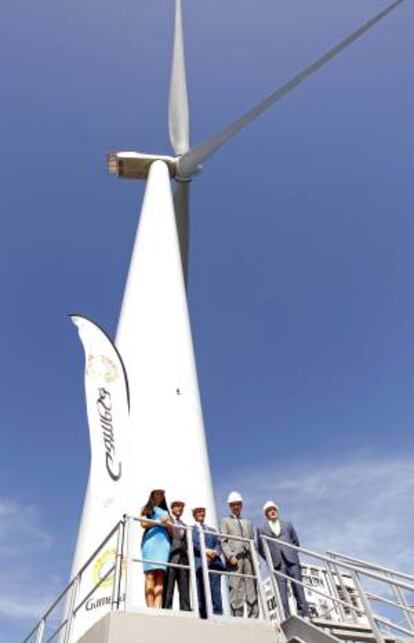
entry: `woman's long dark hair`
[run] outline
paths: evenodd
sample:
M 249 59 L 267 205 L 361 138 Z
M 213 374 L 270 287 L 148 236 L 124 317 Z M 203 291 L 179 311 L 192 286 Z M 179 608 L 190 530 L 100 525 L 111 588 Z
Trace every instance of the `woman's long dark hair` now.
M 142 510 L 141 514 L 148 518 L 152 515 L 154 507 L 158 506 L 162 509 L 168 511 L 168 507 L 165 496 L 165 491 L 163 499 L 159 505 L 156 505 L 154 501 L 154 495 L 156 490 L 151 491 L 151 492 L 147 502 L 144 506 Z

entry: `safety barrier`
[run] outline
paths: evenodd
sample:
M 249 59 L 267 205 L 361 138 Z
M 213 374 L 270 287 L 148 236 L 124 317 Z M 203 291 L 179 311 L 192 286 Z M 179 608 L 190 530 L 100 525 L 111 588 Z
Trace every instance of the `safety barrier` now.
M 324 555 L 299 546 L 284 542 L 272 537 L 261 535 L 266 558 L 267 567 L 271 573 L 272 584 L 280 620 L 283 621 L 288 615 L 284 613 L 284 609 L 280 595 L 278 579 L 284 579 L 308 589 L 308 585 L 283 573 L 273 567 L 269 545 L 273 541 L 302 555 L 310 557 L 325 564 L 326 573 L 331 581 L 331 592 L 327 593 L 312 586 L 312 592 L 320 595 L 332 602 L 337 607 L 340 614 L 339 622 L 346 623 L 351 620 L 355 628 L 360 630 L 360 620 L 363 615 L 368 622 L 372 636 L 377 643 L 385 643 L 385 636 L 395 638 L 395 631 L 408 637 L 412 641 L 414 637 L 414 630 L 412 623 L 414 612 L 406 598 L 403 592 L 414 592 L 414 585 L 400 578 L 414 579 L 413 575 L 407 574 L 349 557 L 331 553 Z M 401 612 L 407 623 L 407 627 L 403 627 L 400 622 L 396 622 L 389 617 L 375 613 L 371 605 L 371 600 L 394 609 L 393 617 L 397 618 L 395 612 Z M 382 594 L 377 594 L 365 588 L 363 584 L 369 581 L 382 585 Z M 351 578 L 355 593 L 353 602 L 344 579 L 344 573 Z M 325 628 L 338 629 L 338 622 L 329 623 L 321 623 Z M 386 597 L 390 590 L 394 592 L 397 599 L 393 601 Z M 347 618 L 345 610 L 352 614 L 351 619 Z M 314 619 L 314 623 L 318 624 L 322 619 Z M 345 599 L 341 598 L 338 588 Z
M 227 618 L 231 616 L 226 609 L 224 616 L 214 615 L 211 594 L 211 577 L 215 574 L 228 579 L 239 577 L 252 579 L 256 585 L 261 620 L 283 622 L 290 615 L 285 613 L 280 590 L 282 582 L 296 583 L 306 590 L 324 598 L 327 606 L 326 611 L 313 619 L 313 624 L 347 640 L 358 640 L 362 630 L 378 643 L 386 643 L 396 639 L 395 632 L 399 634 L 399 640 L 414 640 L 414 610 L 406 592 L 414 592 L 414 576 L 364 561 L 332 552 L 323 554 L 282 541 L 275 537 L 260 535 L 265 559 L 261 564 L 256 542 L 252 539 L 214 532 L 221 540 L 233 540 L 245 543 L 247 554 L 250 558 L 253 574 L 243 574 L 228 568 L 216 569 L 209 568 L 206 552 L 206 535 L 208 531 L 198 525 L 189 526 L 170 524 L 169 529 L 186 529 L 188 564 L 183 564 L 145 559 L 133 555 L 138 536 L 137 523 L 149 523 L 154 526 L 166 527 L 163 522 L 149 520 L 134 516 L 125 516 L 113 528 L 35 626 L 22 643 L 71 643 L 74 621 L 79 611 L 104 583 L 111 579 L 111 589 L 110 610 L 134 611 L 132 584 L 136 564 L 149 563 L 161 564 L 170 568 L 180 568 L 188 571 L 191 603 L 191 612 L 184 612 L 188 618 L 197 618 L 199 613 L 199 598 L 197 580 L 202 576 L 207 618 Z M 292 578 L 273 565 L 270 547 L 270 542 L 276 542 L 279 548 L 290 548 L 305 558 L 312 558 L 322 565 L 323 573 L 327 583 L 324 589 L 310 586 L 302 580 Z M 115 537 L 116 547 L 113 561 L 96 583 L 80 597 L 79 590 L 85 573 L 107 545 Z M 193 534 L 195 529 L 199 530 L 201 569 L 196 570 L 193 542 Z M 270 582 L 277 609 L 272 615 L 265 587 Z M 378 614 L 371 606 L 372 601 L 389 611 Z M 268 578 L 264 579 L 262 569 L 266 570 Z M 375 592 L 373 585 L 382 587 Z M 166 615 L 172 613 L 168 610 L 162 610 Z

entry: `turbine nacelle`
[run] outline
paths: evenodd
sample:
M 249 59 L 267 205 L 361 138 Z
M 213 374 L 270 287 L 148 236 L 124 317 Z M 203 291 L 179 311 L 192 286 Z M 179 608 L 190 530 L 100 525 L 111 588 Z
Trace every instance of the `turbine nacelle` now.
M 109 173 L 122 178 L 133 179 L 138 179 L 147 180 L 150 167 L 157 160 L 163 161 L 168 167 L 171 178 L 175 178 L 177 173 L 178 158 L 170 156 L 156 155 L 141 153 L 130 151 L 121 151 L 117 152 L 110 152 L 107 156 L 107 165 Z
M 107 159 L 107 167 L 110 174 L 123 178 L 139 180 L 147 180 L 150 167 L 157 160 L 163 161 L 168 166 L 170 177 L 182 182 L 188 182 L 196 175 L 200 174 L 203 167 L 199 164 L 189 176 L 182 172 L 179 164 L 180 160 L 179 156 L 175 157 L 164 155 L 158 155 L 148 154 L 130 151 L 108 152 Z

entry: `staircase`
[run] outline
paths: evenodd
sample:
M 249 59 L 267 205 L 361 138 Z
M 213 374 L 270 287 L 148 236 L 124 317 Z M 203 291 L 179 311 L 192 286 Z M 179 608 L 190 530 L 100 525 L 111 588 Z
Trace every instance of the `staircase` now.
M 296 616 L 291 616 L 281 624 L 281 628 L 285 636 L 288 643 L 329 643 L 341 641 L 352 641 L 364 643 L 375 643 L 376 639 L 370 627 L 360 625 L 318 620 L 307 622 L 303 618 Z M 384 635 L 384 643 L 397 643 L 402 639 L 399 639 L 388 635 Z

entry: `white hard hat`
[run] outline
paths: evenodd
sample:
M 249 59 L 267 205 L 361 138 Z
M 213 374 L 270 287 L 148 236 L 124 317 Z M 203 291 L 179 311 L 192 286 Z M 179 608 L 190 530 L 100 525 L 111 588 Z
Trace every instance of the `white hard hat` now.
M 279 511 L 279 508 L 277 504 L 273 501 L 267 501 L 263 506 L 262 511 L 263 509 L 263 513 L 266 513 L 268 509 L 273 508 L 274 508 Z
M 181 505 L 185 506 L 186 503 L 177 496 L 173 496 L 173 500 L 172 500 L 169 502 L 171 508 L 173 505 Z
M 230 503 L 243 502 L 243 498 L 242 497 L 237 491 L 234 491 L 230 492 L 227 499 L 227 503 L 230 504 Z

